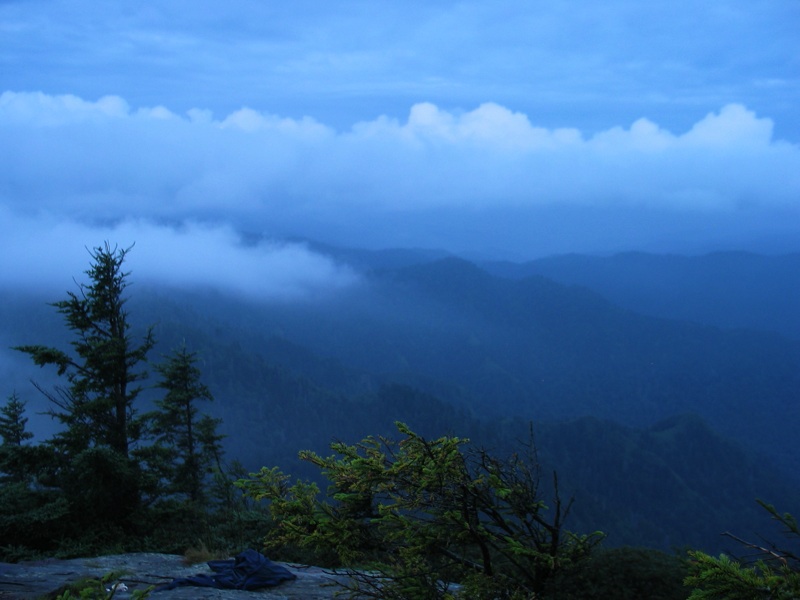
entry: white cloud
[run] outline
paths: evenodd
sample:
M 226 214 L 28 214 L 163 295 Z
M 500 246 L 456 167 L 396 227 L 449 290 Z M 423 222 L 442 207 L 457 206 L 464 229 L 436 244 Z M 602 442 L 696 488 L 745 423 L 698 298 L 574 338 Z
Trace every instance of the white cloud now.
M 22 217 L 0 206 L 0 270 L 5 274 L 1 285 L 9 287 L 60 292 L 74 287 L 74 280 L 81 281 L 91 260 L 88 251 L 107 241 L 121 248 L 133 247 L 126 259 L 126 267 L 134 273 L 133 280 L 169 286 L 223 290 L 248 298 L 266 300 L 287 300 L 310 299 L 346 288 L 356 283 L 357 277 L 350 269 L 308 249 L 305 245 L 269 242 L 244 244 L 239 235 L 228 225 L 206 225 L 189 222 L 177 227 L 162 225 L 140 219 L 125 220 L 113 225 L 93 226 L 49 214 Z
M 757 194 L 764 205 L 796 206 L 800 191 L 800 147 L 772 140 L 772 123 L 739 105 L 727 105 L 718 113 L 710 113 L 687 132 L 675 134 L 646 119 L 638 119 L 628 129 L 616 127 L 587 138 L 575 129 L 549 129 L 533 126 L 528 117 L 494 104 L 485 104 L 473 111 L 460 114 L 444 111 L 431 104 L 414 105 L 406 124 L 384 119 L 356 126 L 349 144 L 371 147 L 376 169 L 368 172 L 352 170 L 346 174 L 353 181 L 372 181 L 371 196 L 389 203 L 414 197 L 421 208 L 449 205 L 496 207 L 506 204 L 528 206 L 576 204 L 601 207 L 642 206 L 681 210 L 692 208 L 682 199 L 690 195 L 714 198 L 714 202 L 702 202 L 701 209 L 735 210 L 742 196 Z M 389 172 L 404 175 L 392 187 Z M 354 155 L 349 165 L 363 164 Z
M 356 282 L 356 276 L 348 267 L 337 264 L 329 258 L 309 250 L 304 244 L 294 243 L 263 242 L 256 245 L 243 245 L 239 235 L 229 226 L 211 226 L 194 223 L 188 223 L 176 229 L 133 220 L 115 227 L 111 235 L 137 241 L 135 252 L 131 252 L 129 262 L 132 268 L 137 268 L 146 280 L 166 285 L 215 288 L 252 298 L 293 300 L 307 298 L 348 287 Z
M 41 93 L 18 93 L 7 91 L 0 94 L 0 110 L 4 123 L 34 127 L 50 127 L 112 117 L 127 117 L 130 109 L 124 100 L 115 96 L 106 96 L 95 102 L 86 101 L 73 95 L 52 96 Z
M 755 211 L 800 211 L 800 146 L 773 139 L 773 122 L 735 103 L 706 115 L 685 132 L 672 132 L 645 118 L 589 136 L 574 128 L 553 129 L 536 126 L 532 117 L 489 102 L 469 111 L 449 111 L 428 103 L 413 105 L 405 122 L 385 117 L 359 123 L 340 133 L 312 119 L 291 119 L 243 108 L 221 119 L 199 108 L 178 116 L 165 107 L 131 109 L 122 98 L 106 97 L 94 102 L 74 97 L 5 92 L 0 98 L 0 204 L 16 215 L 33 216 L 46 213 L 54 224 L 167 221 L 181 223 L 218 222 L 258 232 L 314 236 L 323 232 L 343 243 L 448 245 L 446 226 L 399 231 L 396 216 L 405 215 L 407 228 L 430 217 L 463 222 L 473 217 L 476 233 L 494 216 L 512 211 L 585 207 L 595 210 L 656 210 L 688 215 L 740 215 L 743 222 L 754 219 Z M 187 225 L 193 236 L 212 235 Z
M 694 145 L 726 148 L 740 146 L 750 146 L 761 147 L 768 146 L 772 140 L 773 122 L 768 118 L 759 119 L 753 112 L 738 104 L 725 105 L 719 113 L 710 113 L 682 137 Z

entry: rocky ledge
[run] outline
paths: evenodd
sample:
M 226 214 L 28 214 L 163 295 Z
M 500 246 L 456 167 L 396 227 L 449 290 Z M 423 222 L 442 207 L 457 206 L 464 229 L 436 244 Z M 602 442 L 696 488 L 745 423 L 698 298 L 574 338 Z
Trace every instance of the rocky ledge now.
M 119 591 L 114 594 L 114 600 L 124 600 L 130 598 L 133 591 L 167 583 L 177 578 L 212 572 L 205 564 L 186 565 L 182 556 L 151 553 L 134 553 L 130 554 L 64 560 L 52 559 L 11 564 L 0 562 L 0 600 L 38 600 L 55 597 L 64 586 L 87 577 L 99 578 L 111 572 L 122 573 L 117 581 L 126 585 L 128 591 Z M 295 580 L 282 583 L 278 586 L 254 591 L 228 590 L 189 586 L 155 592 L 150 597 L 154 600 L 191 599 L 196 600 L 245 600 L 249 599 L 294 600 L 329 600 L 334 598 L 337 591 L 342 592 L 341 583 L 346 582 L 346 576 L 316 567 L 279 563 L 297 576 Z

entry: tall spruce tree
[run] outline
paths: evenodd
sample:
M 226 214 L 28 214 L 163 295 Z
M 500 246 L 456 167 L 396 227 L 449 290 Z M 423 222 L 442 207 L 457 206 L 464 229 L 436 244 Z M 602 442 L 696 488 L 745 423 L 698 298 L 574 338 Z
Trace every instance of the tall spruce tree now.
M 222 451 L 221 442 L 223 437 L 215 431 L 221 420 L 200 413 L 197 405 L 199 401 L 214 401 L 209 388 L 200 382 L 201 372 L 196 365 L 197 359 L 196 353 L 189 352 L 185 344 L 170 355 L 165 362 L 155 367 L 161 378 L 156 386 L 166 391 L 164 398 L 155 402 L 157 409 L 146 416 L 155 439 L 155 452 L 150 452 L 150 456 L 158 456 L 167 464 L 161 469 L 168 481 L 167 493 L 184 495 L 193 502 L 201 502 L 205 499 L 203 491 L 206 476 L 220 461 Z
M 76 524 L 85 518 L 94 523 L 109 522 L 122 524 L 138 505 L 140 494 L 140 473 L 130 454 L 132 444 L 138 439 L 134 403 L 142 388 L 136 384 L 147 376 L 142 367 L 154 342 L 151 330 L 147 331 L 142 342 L 137 344 L 131 339 L 125 295 L 128 274 L 121 269 L 129 249 L 120 249 L 107 243 L 90 251 L 93 261 L 86 273 L 90 282 L 79 284 L 78 292 L 68 292 L 68 298 L 52 304 L 64 317 L 67 326 L 74 335 L 71 352 L 40 345 L 26 345 L 15 348 L 30 355 L 37 366 L 55 365 L 59 376 L 66 377 L 67 385 L 48 390 L 38 386 L 55 407 L 48 413 L 65 426 L 49 441 L 58 459 L 51 468 L 52 482 L 63 490 L 70 502 Z
M 113 248 L 107 243 L 90 251 L 93 262 L 87 272 L 89 284 L 79 284 L 78 292 L 68 292 L 68 299 L 52 303 L 63 316 L 75 338 L 71 343 L 75 355 L 52 347 L 37 345 L 26 345 L 15 348 L 30 355 L 37 366 L 56 365 L 59 375 L 65 375 L 69 385 L 65 387 L 57 386 L 54 391 L 42 390 L 56 407 L 50 414 L 67 426 L 64 432 L 56 436 L 56 443 L 69 453 L 76 453 L 92 447 L 107 447 L 128 459 L 132 439 L 136 434 L 131 428 L 134 412 L 134 402 L 142 388 L 135 383 L 146 377 L 146 372 L 138 370 L 155 342 L 150 329 L 139 346 L 131 340 L 125 296 L 128 274 L 122 271 L 123 262 L 130 249 Z
M 33 468 L 31 460 L 33 454 L 23 445 L 34 436 L 26 428 L 28 419 L 25 415 L 25 402 L 19 399 L 16 393 L 12 393 L 4 406 L 0 408 L 0 482 L 8 481 L 17 482 L 25 481 L 32 474 Z
M 32 438 L 33 434 L 26 429 L 28 419 L 25 416 L 25 411 L 26 403 L 19 398 L 15 391 L 9 397 L 6 404 L 0 408 L 0 437 L 3 445 L 16 446 L 20 446 L 26 441 Z

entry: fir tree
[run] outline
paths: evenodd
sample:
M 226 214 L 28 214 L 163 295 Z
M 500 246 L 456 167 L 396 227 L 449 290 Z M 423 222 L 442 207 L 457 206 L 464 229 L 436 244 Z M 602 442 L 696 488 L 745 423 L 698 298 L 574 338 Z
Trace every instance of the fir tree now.
M 38 387 L 55 407 L 47 413 L 60 421 L 65 427 L 48 442 L 56 452 L 48 483 L 60 487 L 69 499 L 76 523 L 84 519 L 92 523 L 107 522 L 123 523 L 140 502 L 140 471 L 130 456 L 131 445 L 138 439 L 134 403 L 142 388 L 136 383 L 146 377 L 146 372 L 140 368 L 154 343 L 151 331 L 147 331 L 142 342 L 138 345 L 131 339 L 125 295 L 128 274 L 121 269 L 129 249 L 114 248 L 107 243 L 90 251 L 93 261 L 87 272 L 89 283 L 79 285 L 78 292 L 67 292 L 68 298 L 52 304 L 63 315 L 67 326 L 74 335 L 71 353 L 56 348 L 39 345 L 26 345 L 15 348 L 30 355 L 36 365 L 55 365 L 58 375 L 66 377 L 67 386 L 57 386 L 51 391 Z
M 28 420 L 24 415 L 26 404 L 13 392 L 7 402 L 0 410 L 0 494 L 0 556 L 14 556 L 16 552 L 24 556 L 29 550 L 47 548 L 50 539 L 61 534 L 65 516 L 68 511 L 66 501 L 52 490 L 34 485 L 43 465 L 53 457 L 47 447 L 27 443 L 34 435 L 25 428 Z
M 0 445 L 0 481 L 21 482 L 27 480 L 32 474 L 34 467 L 34 454 L 29 447 L 25 446 L 25 442 L 32 438 L 33 434 L 26 430 L 26 425 L 28 420 L 25 416 L 25 402 L 19 399 L 16 393 L 12 393 L 5 406 L 0 408 L 0 437 L 3 441 Z
M 24 401 L 20 400 L 15 391 L 9 397 L 6 405 L 0 408 L 0 435 L 3 445 L 16 446 L 20 446 L 26 441 L 32 438 L 34 435 L 26 430 L 28 419 L 24 416 L 26 404 Z
M 37 365 L 56 365 L 59 375 L 65 375 L 70 386 L 56 388 L 54 392 L 43 391 L 57 408 L 49 413 L 66 425 L 66 431 L 56 438 L 66 451 L 74 454 L 92 447 L 108 447 L 127 459 L 133 433 L 130 428 L 134 412 L 134 402 L 142 388 L 135 383 L 146 377 L 146 372 L 136 370 L 145 360 L 154 343 L 151 330 L 147 332 L 142 343 L 137 346 L 131 339 L 124 295 L 128 273 L 121 271 L 128 249 L 112 248 L 107 242 L 101 247 L 96 247 L 90 254 L 94 261 L 87 273 L 90 284 L 80 284 L 78 293 L 68 291 L 68 298 L 53 304 L 64 317 L 68 328 L 76 335 L 72 345 L 76 357 L 56 348 L 38 345 L 18 346 L 18 350 L 29 354 Z
M 184 495 L 193 502 L 204 501 L 203 489 L 206 476 L 220 461 L 222 452 L 221 441 L 223 436 L 217 434 L 216 429 L 221 420 L 199 414 L 198 401 L 212 401 L 213 397 L 209 389 L 200 381 L 201 373 L 196 364 L 197 360 L 196 353 L 188 352 L 185 345 L 168 356 L 166 362 L 155 367 L 161 377 L 156 386 L 166 391 L 164 397 L 156 402 L 157 410 L 146 416 L 151 432 L 156 437 L 154 447 L 148 450 L 149 455 L 162 463 L 161 472 L 169 481 L 168 493 Z

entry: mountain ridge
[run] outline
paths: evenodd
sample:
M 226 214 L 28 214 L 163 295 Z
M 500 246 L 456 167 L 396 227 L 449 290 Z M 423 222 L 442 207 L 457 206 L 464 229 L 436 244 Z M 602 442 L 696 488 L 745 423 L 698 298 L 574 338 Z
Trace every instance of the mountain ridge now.
M 575 254 L 552 256 L 522 263 L 496 262 L 480 263 L 490 272 L 500 276 L 518 278 L 537 274 L 568 285 L 581 285 L 598 292 L 616 304 L 649 315 L 709 324 L 729 329 L 742 328 L 775 332 L 794 339 L 800 339 L 800 253 L 768 255 L 739 251 L 719 251 L 695 256 L 653 254 L 644 252 L 628 252 L 607 256 L 595 256 Z

